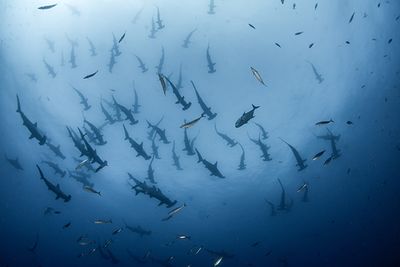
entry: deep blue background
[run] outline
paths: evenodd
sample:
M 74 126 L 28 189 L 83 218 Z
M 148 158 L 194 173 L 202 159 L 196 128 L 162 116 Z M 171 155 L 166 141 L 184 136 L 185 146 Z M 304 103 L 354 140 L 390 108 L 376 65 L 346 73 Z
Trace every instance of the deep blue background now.
M 201 245 L 212 250 L 225 251 L 235 255 L 233 259 L 223 259 L 221 266 L 400 266 L 399 199 L 400 107 L 399 75 L 400 3 L 356 0 L 319 1 L 317 10 L 313 1 L 297 1 L 295 10 L 292 1 L 229 1 L 215 0 L 215 15 L 207 14 L 209 1 L 64 1 L 48 11 L 36 8 L 49 2 L 4 1 L 0 1 L 0 155 L 19 159 L 24 171 L 15 170 L 5 159 L 0 160 L 0 266 L 105 266 L 113 264 L 101 258 L 99 254 L 78 258 L 79 253 L 88 251 L 93 246 L 81 247 L 76 241 L 83 233 L 96 242 L 114 239 L 110 249 L 120 261 L 119 266 L 140 266 L 129 257 L 126 248 L 140 257 L 151 250 L 146 266 L 159 266 L 152 258 L 164 260 L 173 255 L 172 266 L 212 266 L 216 258 L 204 250 L 195 256 L 186 254 L 193 245 Z M 81 127 L 84 117 L 99 126 L 105 121 L 99 105 L 102 98 L 111 101 L 112 94 L 125 107 L 133 104 L 133 82 L 142 105 L 137 126 L 126 125 L 132 137 L 143 142 L 146 150 L 150 152 L 151 143 L 147 138 L 146 119 L 154 123 L 163 117 L 160 127 L 165 128 L 169 139 L 174 140 L 184 171 L 178 171 L 172 166 L 171 145 L 159 143 L 161 159 L 153 162 L 157 184 L 170 198 L 188 206 L 170 221 L 162 222 L 169 210 L 144 195 L 135 196 L 128 183 L 127 171 L 144 181 L 149 162 L 137 157 L 124 138 L 122 122 L 104 127 L 105 146 L 96 147 L 99 153 L 110 165 L 89 178 L 103 197 L 86 193 L 80 184 L 68 176 L 61 178 L 43 164 L 41 160 L 51 160 L 71 171 L 76 165 L 72 158 L 79 156 L 64 126 Z M 183 121 L 197 118 L 201 112 L 189 80 L 194 81 L 204 100 L 218 115 L 212 122 L 204 119 L 187 131 L 191 137 L 198 136 L 195 145 L 210 162 L 217 162 L 226 179 L 212 178 L 195 157 L 188 157 L 183 150 L 183 130 L 179 128 Z M 181 111 L 170 89 L 164 97 L 155 69 L 164 46 L 165 51 L 164 73 L 176 83 L 181 64 L 184 88 L 180 91 L 193 105 L 188 111 Z M 251 104 L 260 105 L 253 121 L 262 124 L 269 133 L 268 144 L 273 161 L 262 162 L 259 149 L 247 137 L 258 137 L 258 128 L 252 123 L 237 129 L 233 125 L 243 112 L 250 110 Z M 55 158 L 52 152 L 31 138 L 16 110 L 16 93 L 20 96 L 23 111 L 54 143 L 59 144 L 67 159 Z M 330 153 L 330 143 L 315 137 L 327 133 L 326 126 L 314 126 L 317 121 L 332 119 L 336 121 L 327 127 L 341 137 L 337 144 L 342 156 L 323 166 Z M 290 212 L 271 217 L 265 198 L 278 204 L 281 190 L 276 178 L 281 179 L 294 205 Z M 73 197 L 68 204 L 56 199 L 40 179 L 34 164 L 40 164 L 47 177 Z M 237 171 L 241 151 L 239 145 L 231 148 L 213 131 L 215 122 L 220 131 L 226 133 L 241 143 L 246 151 L 247 171 Z M 108 67 L 113 32 L 118 39 L 125 31 L 127 36 L 120 44 L 121 54 L 111 74 Z M 142 238 L 126 230 L 114 237 L 110 234 L 125 222 L 152 230 L 152 235 Z M 278 138 L 283 138 L 296 147 L 309 166 L 298 173 L 291 150 Z M 157 16 L 156 6 L 160 8 L 161 16 L 166 27 L 156 33 L 156 39 L 148 39 L 152 18 Z M 75 49 L 78 67 L 72 70 L 68 61 L 71 48 L 66 35 L 80 43 Z M 72 84 L 88 97 L 92 108 L 84 114 Z M 296 190 L 306 180 L 309 184 L 309 202 L 304 204 Z M 206 51 L 208 44 L 217 72 L 212 75 L 207 72 Z M 250 66 L 259 70 L 268 87 L 263 86 L 251 75 Z M 52 80 L 42 62 L 43 58 L 53 66 L 58 75 Z M 325 79 L 321 84 L 316 80 L 308 61 L 312 62 Z M 150 70 L 141 73 L 134 55 L 140 56 Z M 188 49 L 182 48 L 183 39 L 196 28 Z M 98 55 L 90 58 L 88 36 L 96 46 Z M 93 219 L 113 219 L 113 225 L 94 225 Z M 35 255 L 26 249 L 34 243 L 37 232 L 40 239 Z M 42 215 L 47 206 L 62 211 L 59 215 Z M 324 149 L 328 150 L 321 159 L 312 162 L 313 155 Z M 47 49 L 46 38 L 55 42 L 55 53 Z M 80 17 L 71 13 L 66 2 L 80 10 Z M 191 236 L 190 241 L 175 240 L 181 233 Z M 81 78 L 98 69 L 97 76 L 87 80 Z M 25 73 L 35 73 L 38 81 L 33 83 Z M 131 20 L 143 8 L 135 25 Z M 65 66 L 60 66 L 62 53 L 65 58 Z M 61 229 L 68 222 L 72 223 L 69 229 Z M 354 20 L 348 23 L 354 11 Z

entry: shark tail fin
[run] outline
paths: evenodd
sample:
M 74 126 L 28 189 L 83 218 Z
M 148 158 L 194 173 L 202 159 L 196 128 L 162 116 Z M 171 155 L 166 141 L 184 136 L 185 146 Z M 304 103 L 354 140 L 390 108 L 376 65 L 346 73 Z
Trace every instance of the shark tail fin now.
M 17 99 L 17 108 L 16 112 L 21 113 L 20 101 L 19 98 L 18 94 L 16 95 Z
M 203 159 L 200 153 L 196 148 L 195 150 L 198 156 L 198 160 L 197 163 L 199 163 L 203 161 Z
M 129 139 L 129 135 L 124 124 L 123 123 L 123 127 L 125 136 L 124 140 L 128 140 Z
M 44 180 L 44 176 L 42 171 L 38 165 L 36 163 L 36 166 L 38 170 L 42 180 L 43 178 Z
M 253 103 L 252 106 L 254 110 L 260 107 L 261 106 L 255 106 Z

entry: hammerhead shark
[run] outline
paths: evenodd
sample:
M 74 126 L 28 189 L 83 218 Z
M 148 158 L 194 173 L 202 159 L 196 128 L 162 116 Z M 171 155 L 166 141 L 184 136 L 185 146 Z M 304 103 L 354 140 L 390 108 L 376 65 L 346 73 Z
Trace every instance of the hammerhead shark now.
M 135 56 L 137 59 L 139 63 L 139 66 L 137 66 L 141 69 L 142 73 L 144 73 L 148 71 L 148 67 L 147 69 L 146 66 L 142 60 L 139 56 L 135 55 Z
M 74 90 L 79 96 L 81 100 L 80 103 L 81 104 L 83 105 L 85 111 L 89 110 L 91 107 L 88 103 L 88 98 L 85 97 L 79 90 L 72 86 L 72 87 Z
M 43 58 L 43 63 L 44 63 L 49 75 L 53 78 L 55 78 L 57 76 L 56 72 L 55 72 L 53 67 L 47 63 L 48 62 L 44 59 Z
M 133 233 L 135 233 L 139 235 L 141 237 L 151 235 L 152 231 L 143 229 L 140 225 L 134 227 L 129 225 L 124 221 L 125 227 L 127 229 Z
M 114 103 L 118 108 L 118 109 L 124 113 L 126 117 L 125 120 L 128 120 L 131 126 L 132 125 L 139 123 L 137 122 L 139 121 L 134 118 L 131 110 L 120 104 L 115 100 L 114 95 L 113 98 Z
M 108 66 L 108 70 L 111 74 L 112 73 L 114 66 L 116 63 L 115 57 L 115 53 L 113 49 L 110 52 L 111 54 L 109 62 L 107 65 Z
M 45 178 L 42 171 L 38 165 L 36 165 L 40 175 L 40 177 L 45 183 L 49 190 L 56 194 L 56 199 L 58 199 L 60 198 L 64 200 L 64 202 L 67 202 L 71 200 L 71 195 L 66 195 L 60 188 L 59 184 L 55 185 Z
M 58 157 L 64 160 L 65 159 L 66 159 L 65 155 L 61 152 L 60 145 L 54 145 L 48 140 L 46 143 L 46 144 L 51 151 Z
M 261 133 L 262 139 L 264 140 L 268 139 L 268 133 L 261 124 L 254 122 L 254 123 L 259 129 Z
M 97 153 L 95 149 L 92 148 L 86 139 L 85 136 L 79 128 L 78 129 L 81 139 L 83 142 L 87 153 L 86 155 L 91 162 L 92 163 L 97 162 L 99 165 L 99 167 L 94 171 L 97 172 L 109 164 L 108 163 L 106 160 L 102 160 Z
M 210 0 L 209 7 L 208 15 L 209 14 L 215 14 L 214 8 L 217 6 L 214 4 L 214 0 Z
M 71 68 L 75 68 L 77 67 L 76 63 L 76 59 L 75 50 L 74 46 L 71 48 L 70 59 L 69 61 L 71 65 Z
M 101 104 L 101 109 L 106 118 L 106 121 L 110 124 L 114 124 L 116 121 L 111 115 L 104 107 L 101 101 L 100 106 Z
M 154 169 L 152 168 L 152 164 L 154 160 L 154 156 L 153 156 L 148 167 L 147 174 L 147 178 L 152 184 L 156 184 L 157 183 L 154 178 Z
M 217 113 L 213 113 L 211 112 L 211 108 L 206 105 L 199 94 L 196 87 L 193 82 L 192 80 L 191 83 L 195 91 L 198 101 L 199 104 L 202 109 L 204 114 L 208 117 L 208 120 L 210 120 L 214 119 L 217 115 Z
M 155 24 L 154 17 L 152 17 L 151 26 L 150 35 L 148 37 L 152 39 L 156 38 L 155 37 L 155 34 L 157 31 Z
M 135 189 L 135 194 L 137 195 L 140 193 L 147 195 L 151 198 L 154 198 L 160 201 L 159 206 L 164 204 L 169 208 L 173 206 L 178 202 L 176 200 L 172 201 L 167 197 L 163 194 L 161 190 L 153 185 L 154 186 L 148 186 L 146 182 L 142 182 L 135 178 L 130 175 L 131 179 L 135 182 L 135 185 L 131 186 L 134 191 Z
M 215 73 L 216 71 L 214 66 L 217 64 L 213 62 L 212 61 L 209 50 L 210 50 L 210 46 L 208 44 L 206 55 L 208 67 L 208 73 Z
M 221 178 L 225 178 L 219 170 L 218 167 L 218 162 L 216 162 L 213 164 L 208 161 L 201 156 L 200 152 L 196 149 L 195 149 L 198 156 L 198 163 L 202 162 L 207 169 L 211 172 L 210 174 L 211 176 L 215 176 Z
M 44 163 L 54 170 L 55 174 L 59 174 L 62 178 L 66 175 L 66 171 L 63 171 L 59 166 L 59 165 L 53 162 L 49 161 L 42 161 L 42 163 Z
M 8 158 L 6 154 L 5 157 L 5 158 L 15 169 L 23 171 L 24 170 L 19 161 L 18 157 L 14 159 Z
M 145 160 L 149 160 L 151 158 L 145 151 L 143 147 L 143 142 L 140 144 L 139 144 L 129 136 L 129 134 L 126 129 L 125 126 L 126 125 L 123 125 L 125 136 L 125 140 L 128 140 L 132 147 L 136 150 L 137 154 L 136 157 L 142 156 Z
M 306 159 L 302 159 L 302 158 L 297 150 L 291 145 L 284 140 L 280 138 L 281 140 L 282 141 L 288 145 L 292 152 L 295 157 L 295 158 L 297 162 L 296 166 L 298 166 L 298 171 L 304 170 L 307 166 L 305 163 L 306 161 Z
M 155 140 L 156 135 L 154 135 L 152 140 L 152 144 L 151 146 L 152 150 L 152 154 L 156 159 L 160 159 L 159 153 L 158 151 L 159 147 L 156 145 Z
M 46 142 L 47 137 L 39 131 L 38 126 L 37 128 L 37 123 L 32 123 L 22 111 L 21 108 L 20 101 L 18 95 L 17 96 L 17 111 L 15 112 L 19 113 L 23 121 L 23 125 L 27 128 L 31 135 L 30 135 L 29 139 L 30 139 L 34 138 L 38 140 L 40 145 L 44 145 Z
M 186 102 L 183 95 L 182 97 L 180 93 L 174 84 L 169 80 L 169 78 L 164 76 L 164 77 L 170 85 L 172 87 L 174 95 L 177 97 L 177 101 L 174 103 L 179 104 L 183 105 L 182 106 L 182 110 L 186 110 L 191 107 L 191 102 Z
M 104 139 L 100 129 L 98 128 L 92 123 L 85 119 L 84 118 L 84 123 L 86 123 L 90 128 L 94 134 L 95 139 L 97 140 L 96 144 L 99 145 L 104 145 L 108 142 L 104 140 Z
M 260 137 L 260 135 L 258 139 L 254 139 L 249 137 L 250 140 L 259 147 L 262 153 L 261 157 L 263 158 L 263 161 L 270 161 L 272 160 L 268 151 L 270 147 L 266 145 L 266 144 L 262 142 Z
M 135 96 L 133 107 L 132 113 L 137 114 L 139 113 L 139 109 L 141 106 L 139 103 L 139 99 L 135 88 L 134 93 L 134 98 Z
M 160 14 L 159 8 L 157 6 L 157 19 L 156 23 L 158 24 L 158 30 L 160 30 L 164 28 L 166 26 L 164 25 L 163 25 Z
M 162 47 L 162 53 L 160 58 L 159 63 L 156 67 L 157 71 L 157 73 L 161 74 L 162 72 L 165 59 L 165 54 L 164 47 Z
M 148 121 L 147 120 L 148 128 L 153 128 L 151 129 L 155 131 L 151 134 L 152 137 L 155 134 L 159 136 L 160 139 L 158 139 L 164 143 L 164 144 L 168 144 L 171 142 L 167 139 L 166 134 L 166 129 L 163 130 L 156 125 L 158 124 L 152 124 Z M 149 135 L 150 136 L 150 132 Z
M 217 124 L 214 124 L 214 128 L 217 134 L 218 135 L 223 139 L 226 141 L 228 146 L 233 147 L 237 145 L 239 143 L 235 141 L 235 140 L 231 138 L 227 135 L 218 131 L 216 125 Z
M 180 164 L 179 157 L 176 153 L 175 148 L 175 141 L 173 141 L 172 154 L 173 166 L 175 166 L 177 170 L 183 170 Z
M 311 62 L 307 61 L 310 65 L 312 68 L 313 72 L 315 76 L 315 79 L 320 83 L 322 83 L 324 80 L 322 76 L 317 70 L 313 64 Z
M 187 48 L 188 48 L 188 46 L 191 42 L 191 38 L 195 31 L 196 33 L 197 29 L 192 30 L 189 34 L 188 34 L 183 43 L 182 47 Z
M 74 145 L 79 151 L 81 153 L 80 156 L 81 157 L 85 155 L 85 156 L 89 156 L 89 152 L 86 150 L 85 146 L 82 142 L 78 136 L 75 131 L 67 126 L 67 130 L 74 144 Z
M 239 143 L 240 148 L 241 146 L 242 153 L 240 158 L 240 162 L 238 168 L 238 170 L 244 170 L 246 169 L 245 158 L 245 152 L 243 146 Z
M 278 181 L 281 187 L 281 196 L 279 205 L 277 209 L 280 211 L 290 211 L 291 208 L 293 204 L 293 200 L 292 200 L 288 203 L 287 204 L 286 197 L 286 192 L 284 188 L 282 183 L 278 177 Z
M 92 57 L 97 56 L 96 49 L 94 45 L 91 40 L 87 37 L 87 41 L 88 41 L 90 47 L 89 50 L 91 53 L 91 55 Z
M 191 156 L 196 154 L 194 150 L 194 143 L 196 139 L 196 137 L 194 137 L 191 141 L 189 138 L 187 132 L 187 128 L 185 128 L 184 131 L 184 141 L 185 149 L 184 147 L 183 151 L 186 151 L 187 155 Z

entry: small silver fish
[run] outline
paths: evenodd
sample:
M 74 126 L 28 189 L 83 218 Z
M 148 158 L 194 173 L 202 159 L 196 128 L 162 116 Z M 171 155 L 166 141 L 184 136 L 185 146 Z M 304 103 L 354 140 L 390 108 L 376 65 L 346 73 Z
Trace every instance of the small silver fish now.
M 77 165 L 75 169 L 76 170 L 77 170 L 83 167 L 89 160 L 90 159 L 86 159 L 84 160 Z
M 302 191 L 309 186 L 308 185 L 305 181 L 303 184 L 304 185 L 302 185 L 298 188 L 297 192 L 301 192 Z
M 111 224 L 112 222 L 112 220 L 111 219 L 107 220 L 97 219 L 99 220 L 94 220 L 94 223 L 97 224 Z
M 189 240 L 192 238 L 189 236 L 183 235 L 179 235 L 178 234 L 177 239 L 185 240 Z
M 219 265 L 222 261 L 223 257 L 222 256 L 220 257 L 215 261 L 213 266 L 215 267 Z
M 206 115 L 204 114 L 205 113 L 201 114 L 201 116 L 189 122 L 185 123 L 180 126 L 180 128 L 184 128 L 186 129 L 191 127 L 195 124 L 202 118 Z
M 84 186 L 83 189 L 88 192 L 92 193 L 97 194 L 100 196 L 101 196 L 101 193 L 98 191 L 97 191 L 91 187 L 89 186 Z
M 255 68 L 251 67 L 250 68 L 252 72 L 252 73 L 259 82 L 265 86 L 266 86 L 266 85 L 263 80 L 260 74 Z
M 315 156 L 311 159 L 314 161 L 320 158 L 325 152 L 325 150 L 323 150 L 314 155 Z
M 119 228 L 113 231 L 112 234 L 113 235 L 115 235 L 121 232 L 122 232 L 123 228 L 121 228 L 123 227 Z

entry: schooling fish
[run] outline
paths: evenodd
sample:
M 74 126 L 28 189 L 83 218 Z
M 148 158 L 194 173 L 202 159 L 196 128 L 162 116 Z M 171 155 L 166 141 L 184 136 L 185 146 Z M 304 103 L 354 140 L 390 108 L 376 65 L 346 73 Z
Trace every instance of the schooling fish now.
M 300 35 L 304 32 L 302 31 L 300 32 L 296 32 L 295 35 Z
M 75 169 L 76 170 L 80 169 L 81 168 L 87 164 L 90 164 L 89 159 L 86 159 L 84 160 L 77 165 Z
M 351 23 L 352 22 L 354 18 L 355 13 L 354 11 L 350 18 L 348 23 Z
M 97 191 L 91 187 L 89 186 L 84 186 L 83 189 L 88 192 L 92 193 L 97 194 L 100 196 L 101 196 L 101 193 L 98 191 Z
M 56 4 L 52 4 L 54 5 L 47 5 L 38 7 L 39 10 L 43 10 L 50 9 L 58 5 Z
M 95 72 L 85 76 L 83 79 L 87 79 L 92 77 L 96 75 L 98 72 L 98 70 Z
M 113 231 L 112 234 L 113 235 L 115 235 L 121 232 L 122 232 L 123 228 L 121 228 L 123 227 L 119 228 Z
M 255 26 L 251 25 L 253 24 L 248 24 L 251 28 L 256 29 Z
M 316 123 L 314 124 L 318 126 L 322 125 L 326 125 L 334 122 L 331 118 L 330 120 L 320 121 Z
M 206 115 L 203 113 L 202 112 L 201 116 L 189 122 L 185 123 L 180 126 L 180 128 L 189 128 L 193 126 L 195 124 L 202 118 Z
M 313 156 L 312 160 L 316 160 L 320 158 L 325 152 L 325 150 L 323 150 L 314 155 L 314 158 Z
M 308 187 L 308 185 L 305 181 L 303 184 L 303 185 L 300 186 L 297 190 L 297 192 L 301 192 L 302 191 Z
M 219 265 L 220 265 L 221 261 L 222 263 L 223 256 L 221 256 L 214 262 L 213 266 L 215 267 Z
M 177 239 L 185 240 L 189 240 L 192 238 L 189 236 L 183 235 L 179 235 L 178 234 Z
M 125 38 L 126 32 L 125 32 L 120 38 L 118 42 L 119 43 L 121 43 L 124 38 Z
M 94 224 L 111 224 L 112 222 L 112 220 L 111 219 L 107 220 L 97 219 L 99 220 L 94 220 Z
M 263 80 L 260 74 L 255 68 L 251 67 L 250 68 L 252 72 L 252 73 L 259 82 L 265 86 L 266 86 L 266 85 Z
M 164 218 L 163 221 L 169 220 L 171 218 L 176 214 L 181 211 L 185 206 L 186 208 L 186 204 L 184 203 L 183 205 L 172 210 L 168 213 L 168 217 Z

